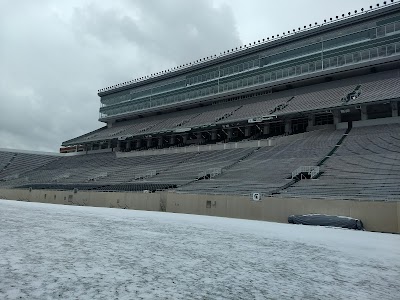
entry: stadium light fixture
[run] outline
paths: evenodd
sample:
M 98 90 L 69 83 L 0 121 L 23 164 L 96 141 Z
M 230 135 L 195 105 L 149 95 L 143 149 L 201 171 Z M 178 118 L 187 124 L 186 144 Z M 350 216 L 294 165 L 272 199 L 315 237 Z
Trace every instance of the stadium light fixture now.
M 351 14 L 351 12 L 348 12 L 349 17 Z
M 364 10 L 364 8 L 361 8 L 362 13 Z

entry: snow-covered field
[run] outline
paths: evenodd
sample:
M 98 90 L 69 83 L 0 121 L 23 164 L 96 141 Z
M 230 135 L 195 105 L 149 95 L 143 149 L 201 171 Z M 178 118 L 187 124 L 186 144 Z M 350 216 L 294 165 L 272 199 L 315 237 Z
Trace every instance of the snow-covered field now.
M 337 299 L 400 299 L 400 236 L 347 230 L 189 215 L 42 204 L 0 200 L 0 299 Z

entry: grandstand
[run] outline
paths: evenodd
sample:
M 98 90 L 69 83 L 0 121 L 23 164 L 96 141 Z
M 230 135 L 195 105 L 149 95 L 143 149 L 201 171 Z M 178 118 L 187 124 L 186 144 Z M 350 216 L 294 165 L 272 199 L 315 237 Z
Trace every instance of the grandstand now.
M 309 199 L 396 201 L 400 199 L 400 118 L 399 114 L 400 82 L 400 4 L 391 2 L 382 6 L 331 19 L 319 24 L 234 49 L 165 71 L 98 90 L 101 105 L 99 121 L 104 122 L 104 127 L 64 142 L 59 152 L 76 152 L 72 154 L 55 156 L 0 151 L 0 187 L 9 189 L 80 190 L 111 192 L 153 192 L 170 190 L 180 194 L 211 194 L 248 196 L 258 192 L 264 197 L 297 197 Z

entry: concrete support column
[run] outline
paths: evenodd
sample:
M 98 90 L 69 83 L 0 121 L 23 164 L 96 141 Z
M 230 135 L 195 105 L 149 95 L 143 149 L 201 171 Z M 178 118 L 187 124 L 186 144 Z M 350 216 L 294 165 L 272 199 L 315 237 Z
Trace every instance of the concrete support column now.
M 231 128 L 227 129 L 227 138 L 230 140 L 232 138 L 233 134 L 233 130 L 234 129 Z
M 173 134 L 170 138 L 170 145 L 174 145 L 176 140 L 176 138 Z
M 107 143 L 107 148 L 110 149 L 111 147 L 111 141 L 110 139 Z
M 117 151 L 120 151 L 121 147 L 121 142 L 119 139 L 117 142 Z
M 147 140 L 147 146 L 148 148 L 151 147 L 152 143 L 152 139 L 150 138 L 148 139 Z
M 161 147 L 163 146 L 163 137 L 159 137 L 158 140 L 158 146 Z
M 335 125 L 341 122 L 341 114 L 340 110 L 337 110 L 333 111 L 333 117 L 334 123 Z
M 188 139 L 188 134 L 184 134 L 182 135 L 183 143 L 184 144 L 186 144 Z
M 245 129 L 245 137 L 249 137 L 251 134 L 251 126 L 246 126 Z
M 126 143 L 126 150 L 131 149 L 131 140 L 128 140 Z
M 263 134 L 266 135 L 268 135 L 270 132 L 270 124 L 264 124 L 263 130 Z
M 361 120 L 368 120 L 367 107 L 366 105 L 362 105 L 361 108 Z
M 393 101 L 391 102 L 392 112 L 392 117 L 397 117 L 399 116 L 398 111 L 398 103 L 397 101 Z
M 315 120 L 315 115 L 309 115 L 308 118 L 308 126 L 309 128 L 314 126 Z
M 142 145 L 142 141 L 140 139 L 136 141 L 136 148 L 139 149 L 140 149 Z
M 214 141 L 217 139 L 217 130 L 212 130 L 211 133 L 211 140 Z
M 203 133 L 200 132 L 196 133 L 196 138 L 199 140 L 203 139 L 202 138 L 202 134 Z
M 292 132 L 291 124 L 291 120 L 286 120 L 285 123 L 285 134 L 291 134 Z

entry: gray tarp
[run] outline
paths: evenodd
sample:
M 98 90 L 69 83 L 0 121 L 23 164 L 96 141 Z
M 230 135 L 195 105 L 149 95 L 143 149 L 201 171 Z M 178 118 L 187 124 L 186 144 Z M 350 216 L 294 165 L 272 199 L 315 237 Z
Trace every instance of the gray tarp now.
M 306 215 L 292 215 L 288 217 L 288 222 L 292 224 L 314 225 L 319 226 L 325 226 L 345 228 L 352 229 L 360 230 L 364 230 L 362 221 L 360 220 L 348 217 L 317 214 L 310 214 Z

